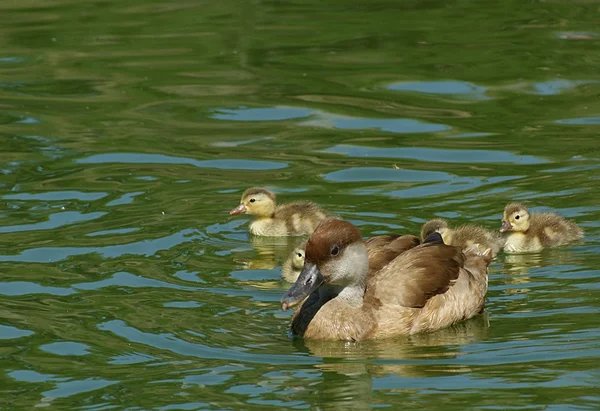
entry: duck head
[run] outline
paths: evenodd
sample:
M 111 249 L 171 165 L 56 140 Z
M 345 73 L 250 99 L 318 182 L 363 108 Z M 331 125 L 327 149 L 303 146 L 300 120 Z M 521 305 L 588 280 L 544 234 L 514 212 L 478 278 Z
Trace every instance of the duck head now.
M 442 219 L 434 219 L 425 223 L 422 228 L 421 233 L 421 239 L 424 240 L 430 235 L 435 232 L 442 232 L 440 231 L 449 227 L 446 221 Z
M 314 291 L 325 285 L 335 286 L 342 288 L 349 286 L 364 286 L 368 265 L 367 249 L 358 229 L 350 223 L 342 220 L 334 219 L 327 220 L 320 224 L 308 240 L 305 252 L 305 260 L 300 275 L 295 283 L 281 299 L 281 306 L 284 311 L 302 301 Z
M 499 231 L 502 232 L 510 231 L 519 232 L 526 232 L 529 228 L 529 220 L 530 216 L 527 207 L 521 204 L 517 203 L 513 203 L 507 205 L 504 210 L 502 224 Z
M 274 193 L 264 188 L 254 187 L 246 190 L 243 194 L 240 201 L 240 205 L 229 211 L 230 215 L 234 215 L 244 213 L 257 216 L 258 217 L 270 217 L 274 214 L 276 205 L 276 197 Z

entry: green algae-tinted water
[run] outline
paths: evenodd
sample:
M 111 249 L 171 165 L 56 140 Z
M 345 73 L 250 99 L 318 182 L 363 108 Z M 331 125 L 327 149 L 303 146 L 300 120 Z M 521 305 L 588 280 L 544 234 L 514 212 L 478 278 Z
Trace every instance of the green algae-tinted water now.
M 600 37 L 597 1 L 480 2 L 476 1 L 274 2 L 120 1 L 25 0 L 1 2 L 0 59 L 0 409 L 122 410 L 360 409 L 595 410 L 600 407 L 600 304 L 599 179 L 600 155 Z M 587 231 L 584 243 L 531 255 L 499 256 L 490 266 L 490 287 L 485 315 L 433 334 L 356 344 L 294 341 L 287 330 L 291 312 L 280 312 L 278 300 L 289 285 L 279 280 L 279 266 L 293 243 L 285 239 L 249 239 L 246 218 L 228 216 L 244 188 L 260 184 L 275 190 L 282 200 L 311 199 L 358 225 L 365 236 L 390 232 L 418 233 L 422 222 L 435 216 L 497 228 L 504 203 L 524 200 L 535 211 L 555 211 L 576 221 Z

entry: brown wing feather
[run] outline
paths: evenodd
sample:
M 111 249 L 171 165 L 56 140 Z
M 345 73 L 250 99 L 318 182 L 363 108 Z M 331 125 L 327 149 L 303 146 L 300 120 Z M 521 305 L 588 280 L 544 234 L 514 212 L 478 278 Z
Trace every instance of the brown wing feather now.
M 387 265 L 372 279 L 371 286 L 366 290 L 369 296 L 377 297 L 383 305 L 398 305 L 404 307 L 423 307 L 432 296 L 445 293 L 457 280 L 460 270 L 464 265 L 465 257 L 460 248 L 441 244 L 425 244 L 404 252 Z
M 405 235 L 401 236 L 397 235 L 383 235 L 371 238 L 366 241 L 369 263 L 369 276 L 376 273 L 393 260 L 406 251 L 411 249 L 419 245 L 420 241 L 418 237 L 411 235 Z

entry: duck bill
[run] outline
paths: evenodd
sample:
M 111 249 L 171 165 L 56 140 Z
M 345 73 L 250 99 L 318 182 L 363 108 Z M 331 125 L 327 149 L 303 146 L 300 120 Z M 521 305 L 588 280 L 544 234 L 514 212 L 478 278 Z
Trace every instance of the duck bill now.
M 311 263 L 305 263 L 298 278 L 294 284 L 281 299 L 281 307 L 284 311 L 302 301 L 321 285 L 324 280 L 322 275 L 315 264 Z
M 242 203 L 233 209 L 228 213 L 231 215 L 235 215 L 237 214 L 244 213 L 247 211 L 246 206 Z
M 512 229 L 512 226 L 508 220 L 504 220 L 503 219 L 502 224 L 499 230 L 500 232 L 504 232 L 508 231 Z

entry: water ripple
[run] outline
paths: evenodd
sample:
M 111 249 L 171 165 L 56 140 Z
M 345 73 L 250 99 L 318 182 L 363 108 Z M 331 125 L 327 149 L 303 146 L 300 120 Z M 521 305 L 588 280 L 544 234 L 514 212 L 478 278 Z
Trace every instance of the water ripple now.
M 193 291 L 198 289 L 197 288 L 173 284 L 162 281 L 135 275 L 125 272 L 118 272 L 109 278 L 95 282 L 90 282 L 74 284 L 72 287 L 75 289 L 86 290 L 95 290 L 112 286 L 135 287 L 146 287 L 174 289 Z
M 47 221 L 33 224 L 28 224 L 9 226 L 0 226 L 0 233 L 6 233 L 26 231 L 47 230 L 53 229 L 80 222 L 95 220 L 107 214 L 106 212 L 96 212 L 85 214 L 73 211 L 50 214 Z
M 382 148 L 346 145 L 337 145 L 322 151 L 326 153 L 344 154 L 350 157 L 398 158 L 445 163 L 504 163 L 521 164 L 525 165 L 530 164 L 541 164 L 546 163 L 549 161 L 538 157 L 527 155 L 517 155 L 510 152 L 495 150 L 444 149 L 412 147 L 396 147 Z
M 479 100 L 486 100 L 490 98 L 485 95 L 486 88 L 468 82 L 458 81 L 420 81 L 416 82 L 409 82 L 395 83 L 386 87 L 390 90 L 397 91 L 409 91 L 430 94 L 438 94 L 447 95 L 464 96 Z
M 254 108 L 241 107 L 229 109 L 225 108 L 217 109 L 217 113 L 212 115 L 212 118 L 221 120 L 238 121 L 277 121 L 294 119 L 303 117 L 307 117 L 315 112 L 311 109 L 304 108 L 284 107 L 260 108 Z
M 111 201 L 106 204 L 108 206 L 114 206 L 119 205 L 130 204 L 134 201 L 134 197 L 141 195 L 145 193 L 144 191 L 138 191 L 136 192 L 126 193 L 119 198 Z
M 0 340 L 7 339 L 13 339 L 17 338 L 26 337 L 34 334 L 34 332 L 29 330 L 23 330 L 12 326 L 4 325 L 0 324 Z
M 41 393 L 45 398 L 42 399 L 42 403 L 47 403 L 55 398 L 62 398 L 101 389 L 111 385 L 117 384 L 120 381 L 114 381 L 98 378 L 89 378 L 82 380 L 72 380 L 62 377 L 56 377 L 53 375 L 44 374 L 28 370 L 16 370 L 8 373 L 9 376 L 17 381 L 32 383 L 55 383 L 56 388 Z
M 30 193 L 21 193 L 4 195 L 3 198 L 9 200 L 18 200 L 29 201 L 33 200 L 40 201 L 60 201 L 69 200 L 90 201 L 94 201 L 105 197 L 109 194 L 104 192 L 94 193 L 89 193 L 77 191 L 53 191 L 55 192 L 37 193 L 32 194 Z
M 114 235 L 126 234 L 138 231 L 141 229 L 139 228 L 124 228 L 122 229 L 117 229 L 103 230 L 91 233 L 86 234 L 86 236 L 93 237 L 97 236 Z
M 556 123 L 560 124 L 573 125 L 600 125 L 600 117 L 585 117 L 583 118 L 578 118 L 566 119 L 556 120 Z
M 272 170 L 286 168 L 288 163 L 279 162 L 254 160 L 236 159 L 202 160 L 158 154 L 122 153 L 112 153 L 108 154 L 99 154 L 76 160 L 77 163 L 86 164 L 101 164 L 114 163 L 137 164 L 167 164 L 190 165 L 200 168 L 212 168 L 234 170 Z
M 205 235 L 196 230 L 190 229 L 186 229 L 176 233 L 159 239 L 145 240 L 133 243 L 100 247 L 47 247 L 28 249 L 23 251 L 17 255 L 0 255 L 0 261 L 8 261 L 37 262 L 41 263 L 48 262 L 57 262 L 73 256 L 97 253 L 106 258 L 115 258 L 129 254 L 149 256 L 155 255 L 158 251 L 167 250 L 177 245 L 188 242 L 206 238 Z
M 67 356 L 71 355 L 76 356 L 80 356 L 89 354 L 89 346 L 85 344 L 74 342 L 56 342 L 54 343 L 46 344 L 38 347 L 43 351 L 58 355 Z
M 383 118 L 361 118 L 345 116 L 322 112 L 318 112 L 308 120 L 303 121 L 302 124 L 307 126 L 328 128 L 357 130 L 378 129 L 382 131 L 393 133 L 432 133 L 450 130 L 451 127 L 442 124 L 428 123 L 419 120 L 403 118 L 393 118 L 389 119 Z
M 307 121 L 303 120 L 300 124 L 308 126 L 341 129 L 379 129 L 383 131 L 395 133 L 430 133 L 450 130 L 449 126 L 441 124 L 426 123 L 416 119 L 400 118 L 369 118 L 353 117 L 331 113 L 325 111 L 300 108 L 279 107 L 271 108 L 252 108 L 218 109 L 220 113 L 212 116 L 214 119 L 236 121 L 275 121 L 288 120 L 308 117 Z
M 133 343 L 138 343 L 173 352 L 182 355 L 200 358 L 222 359 L 232 361 L 239 361 L 251 363 L 290 364 L 314 364 L 319 361 L 314 358 L 272 354 L 254 354 L 249 352 L 239 351 L 241 349 L 233 347 L 229 349 L 217 348 L 198 343 L 192 343 L 181 339 L 169 333 L 156 334 L 144 332 L 128 325 L 123 320 L 112 320 L 98 325 L 98 328 L 103 331 L 109 331 Z

